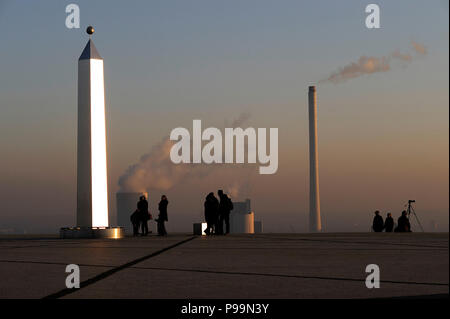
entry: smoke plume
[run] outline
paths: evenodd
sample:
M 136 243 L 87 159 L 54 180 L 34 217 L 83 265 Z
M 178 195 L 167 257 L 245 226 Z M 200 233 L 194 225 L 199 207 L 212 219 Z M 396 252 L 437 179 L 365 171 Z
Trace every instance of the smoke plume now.
M 411 42 L 412 46 L 416 53 L 423 55 L 426 55 L 427 53 L 427 48 L 422 44 L 412 41 Z
M 138 163 L 129 166 L 123 175 L 119 179 L 119 184 L 121 191 L 133 191 L 142 192 L 148 189 L 168 190 L 176 183 L 182 179 L 186 173 L 187 169 L 185 166 L 173 164 L 170 159 L 170 150 L 174 142 L 169 139 L 168 136 L 156 145 L 146 154 L 142 155 Z
M 392 58 L 398 59 L 405 62 L 411 62 L 412 60 L 412 56 L 410 54 L 406 54 L 402 53 L 398 50 L 397 50 L 392 53 Z
M 119 179 L 120 192 L 143 192 L 151 189 L 155 190 L 166 191 L 178 184 L 186 181 L 192 178 L 203 178 L 209 175 L 213 169 L 213 165 L 199 164 L 174 164 L 170 158 L 170 150 L 177 141 L 171 141 L 168 135 L 147 153 L 141 156 L 139 162 L 128 167 L 123 175 Z M 232 121 L 232 127 L 239 127 L 247 122 L 250 117 L 250 113 L 242 113 L 236 120 Z
M 410 63 L 416 57 L 408 53 L 403 53 L 398 50 L 396 50 L 385 56 L 378 57 L 366 56 L 362 56 L 355 62 L 353 62 L 340 68 L 335 72 L 331 73 L 328 77 L 319 81 L 319 83 L 325 83 L 330 82 L 336 84 L 352 79 L 365 75 L 390 71 L 392 68 L 391 64 L 393 60 L 400 61 L 404 63 Z M 412 41 L 411 43 L 413 51 L 418 55 L 427 55 L 427 50 L 425 46 L 419 43 Z
M 247 123 L 250 118 L 250 113 L 246 112 L 242 113 L 241 113 L 238 118 L 233 121 L 232 120 L 231 126 L 228 126 L 226 123 L 225 127 L 231 127 L 233 128 L 240 127 L 246 123 Z

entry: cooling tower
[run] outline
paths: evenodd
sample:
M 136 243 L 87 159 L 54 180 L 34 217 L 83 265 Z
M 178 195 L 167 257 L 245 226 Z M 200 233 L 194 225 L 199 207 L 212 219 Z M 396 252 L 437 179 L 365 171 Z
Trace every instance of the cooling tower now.
M 148 192 L 117 192 L 116 195 L 117 219 L 117 225 L 125 228 L 126 234 L 132 234 L 133 232 L 132 226 L 130 220 L 130 216 L 137 208 L 137 203 L 139 200 L 139 196 L 144 195 L 148 199 Z
M 230 233 L 239 234 L 239 233 L 254 234 L 254 214 L 251 210 L 251 203 L 250 199 L 247 199 L 243 202 L 234 202 L 233 204 L 234 208 L 231 212 L 230 217 Z
M 236 214 L 232 212 L 230 216 L 230 233 L 235 234 L 253 234 L 254 232 L 254 213 L 252 212 L 241 214 L 238 213 Z

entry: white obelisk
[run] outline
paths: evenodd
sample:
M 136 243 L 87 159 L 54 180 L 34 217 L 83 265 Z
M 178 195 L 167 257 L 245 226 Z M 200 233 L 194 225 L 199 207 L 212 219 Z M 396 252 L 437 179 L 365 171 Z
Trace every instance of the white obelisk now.
M 96 49 L 91 37 L 78 60 L 78 127 L 77 170 L 77 227 L 108 227 L 107 165 L 106 148 L 105 106 L 103 60 Z M 94 31 L 90 26 L 87 31 L 90 37 Z
M 319 182 L 318 157 L 318 147 L 317 124 L 317 113 L 316 90 L 316 86 L 309 86 L 308 99 L 309 105 L 308 109 L 309 117 L 309 154 L 310 168 L 309 207 L 310 212 L 309 217 L 309 226 L 310 232 L 320 232 L 322 227 L 321 226 L 320 205 Z

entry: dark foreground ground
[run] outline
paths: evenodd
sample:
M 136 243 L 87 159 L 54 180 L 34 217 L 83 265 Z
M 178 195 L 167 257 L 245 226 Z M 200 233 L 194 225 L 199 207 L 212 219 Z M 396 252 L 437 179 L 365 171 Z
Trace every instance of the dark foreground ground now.
M 114 240 L 62 240 L 50 236 L 0 237 L 0 298 L 42 298 L 48 296 L 63 298 L 363 298 L 425 296 L 441 296 L 449 293 L 449 275 L 448 234 L 414 233 L 410 234 L 340 233 L 336 234 L 325 233 L 321 234 L 278 234 L 234 235 L 223 237 L 196 237 L 186 234 L 173 234 L 164 239 L 155 236 Z M 82 288 L 65 291 L 66 264 L 76 264 L 80 265 Z M 377 264 L 380 268 L 382 286 L 378 289 L 367 289 L 365 285 L 365 269 L 367 264 Z

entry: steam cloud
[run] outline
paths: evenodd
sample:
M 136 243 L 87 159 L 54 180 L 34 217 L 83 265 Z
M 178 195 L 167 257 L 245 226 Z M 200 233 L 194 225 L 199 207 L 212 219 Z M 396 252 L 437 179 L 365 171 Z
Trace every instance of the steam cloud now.
M 149 153 L 142 155 L 138 163 L 131 165 L 119 179 L 120 191 L 135 191 L 142 192 L 148 189 L 168 190 L 176 183 L 180 181 L 187 173 L 187 167 L 182 165 L 174 165 L 170 159 L 170 150 L 174 142 L 169 139 L 169 137 L 166 137 L 151 149 Z
M 212 166 L 204 164 L 194 164 L 190 165 L 174 164 L 170 158 L 170 153 L 171 147 L 177 142 L 172 140 L 167 136 L 147 153 L 141 156 L 139 162 L 128 167 L 123 175 L 120 177 L 118 182 L 121 192 L 142 192 L 153 189 L 154 190 L 167 191 L 177 184 L 184 182 L 192 178 L 203 178 L 209 175 L 212 171 Z M 250 113 L 242 113 L 237 119 L 232 122 L 232 127 L 241 127 L 250 117 Z M 233 187 L 237 190 L 239 187 L 236 183 Z
M 392 60 L 397 60 L 406 63 L 410 63 L 414 58 L 414 56 L 408 53 L 403 53 L 397 50 L 388 55 L 380 57 L 375 57 L 361 56 L 357 61 L 340 68 L 338 71 L 334 72 L 328 77 L 319 81 L 319 83 L 325 83 L 330 82 L 336 84 L 355 78 L 359 77 L 363 75 L 391 71 L 391 64 Z M 422 44 L 412 41 L 411 43 L 413 51 L 418 55 L 427 55 L 427 48 Z
M 425 55 L 427 54 L 427 48 L 422 44 L 412 41 L 411 43 L 414 49 L 418 54 Z

